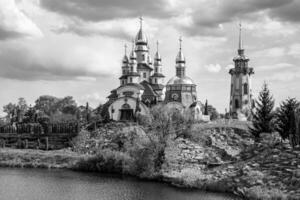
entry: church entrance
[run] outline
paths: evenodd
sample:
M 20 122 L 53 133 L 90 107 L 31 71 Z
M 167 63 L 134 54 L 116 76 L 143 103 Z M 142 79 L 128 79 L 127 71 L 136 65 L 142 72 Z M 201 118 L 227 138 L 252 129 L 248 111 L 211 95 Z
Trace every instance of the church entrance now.
M 129 104 L 125 103 L 120 110 L 121 114 L 120 117 L 120 121 L 133 121 L 134 119 L 134 113 Z

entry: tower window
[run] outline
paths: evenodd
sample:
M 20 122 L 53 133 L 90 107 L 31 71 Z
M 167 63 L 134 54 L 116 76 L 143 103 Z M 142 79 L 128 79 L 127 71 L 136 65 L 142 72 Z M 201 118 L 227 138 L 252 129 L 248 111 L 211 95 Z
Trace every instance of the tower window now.
M 142 54 L 142 60 L 145 61 L 145 56 L 146 55 Z
M 246 83 L 242 86 L 244 86 L 244 95 L 247 95 L 248 93 L 248 84 Z
M 133 81 L 131 77 L 130 78 L 130 83 L 134 82 Z
M 130 70 L 131 68 L 131 72 L 133 72 L 133 67 L 131 66 Z
M 123 74 L 127 73 L 125 72 L 127 71 L 123 70 Z
M 235 108 L 238 109 L 239 107 L 239 100 L 237 98 L 235 101 Z
M 155 70 L 156 74 L 158 72 L 158 68 L 156 66 Z
M 155 82 L 157 85 L 157 79 L 155 77 Z
M 143 78 L 146 78 L 147 76 L 145 72 L 143 74 Z

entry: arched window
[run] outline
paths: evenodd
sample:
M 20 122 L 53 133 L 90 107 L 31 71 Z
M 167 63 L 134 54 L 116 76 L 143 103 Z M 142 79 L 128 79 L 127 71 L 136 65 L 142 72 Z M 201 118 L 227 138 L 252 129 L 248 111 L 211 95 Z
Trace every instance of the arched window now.
M 238 109 L 239 107 L 239 100 L 237 98 L 235 101 L 235 108 Z
M 247 95 L 248 93 L 248 84 L 246 83 L 244 83 L 243 87 L 244 91 L 244 95 Z

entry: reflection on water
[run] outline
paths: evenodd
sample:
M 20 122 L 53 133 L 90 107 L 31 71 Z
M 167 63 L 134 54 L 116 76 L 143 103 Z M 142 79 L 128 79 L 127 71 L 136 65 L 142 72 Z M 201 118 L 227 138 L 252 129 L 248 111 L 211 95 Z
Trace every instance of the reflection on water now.
M 3 200 L 82 200 L 229 200 L 234 199 L 232 196 L 224 194 L 218 194 L 187 190 L 171 187 L 165 184 L 140 181 L 135 179 L 121 178 L 116 176 L 90 173 L 83 173 L 61 170 L 29 169 L 12 169 L 0 168 L 0 199 Z

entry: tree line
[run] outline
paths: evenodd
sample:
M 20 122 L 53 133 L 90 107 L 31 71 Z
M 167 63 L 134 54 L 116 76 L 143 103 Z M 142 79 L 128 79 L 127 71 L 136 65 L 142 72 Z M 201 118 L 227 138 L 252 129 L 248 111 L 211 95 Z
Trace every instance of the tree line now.
M 253 125 L 250 129 L 250 132 L 259 140 L 261 133 L 267 133 L 278 132 L 283 140 L 289 140 L 292 147 L 300 146 L 300 102 L 295 98 L 288 98 L 280 103 L 279 107 L 275 108 L 274 109 L 275 101 L 268 87 L 267 83 L 264 83 L 260 92 L 258 98 L 255 102 L 255 107 L 252 113 L 253 118 L 252 121 Z

